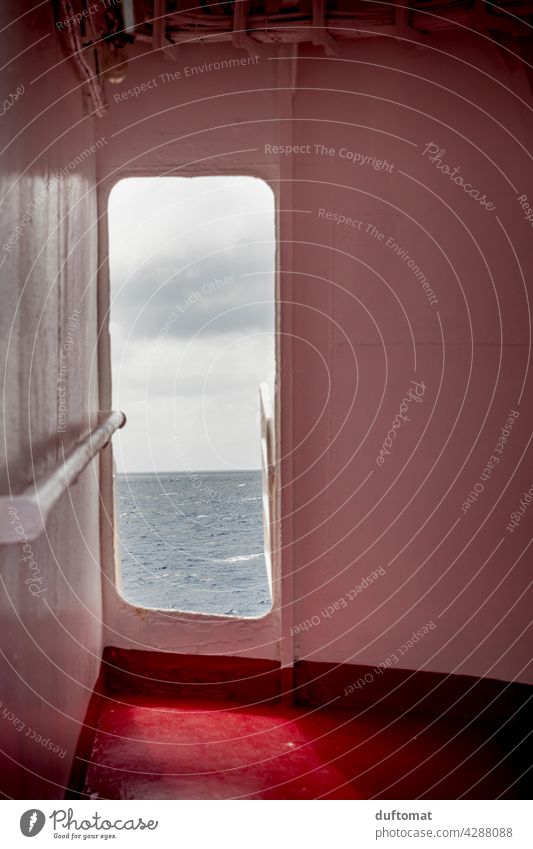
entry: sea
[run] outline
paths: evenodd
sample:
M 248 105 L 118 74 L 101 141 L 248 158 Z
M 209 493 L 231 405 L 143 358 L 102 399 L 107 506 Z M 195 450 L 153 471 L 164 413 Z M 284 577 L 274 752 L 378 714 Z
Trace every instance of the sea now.
M 136 605 L 152 608 L 253 617 L 265 614 L 271 606 L 264 554 L 261 477 L 259 470 L 248 471 L 184 472 L 149 474 L 118 474 L 116 480 L 118 507 L 123 596 Z

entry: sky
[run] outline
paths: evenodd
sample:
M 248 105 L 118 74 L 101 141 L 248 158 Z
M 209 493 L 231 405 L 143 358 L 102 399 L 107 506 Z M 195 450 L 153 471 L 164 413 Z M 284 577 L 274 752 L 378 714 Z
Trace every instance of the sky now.
M 113 188 L 109 202 L 109 247 L 111 282 L 111 310 L 110 319 L 114 408 L 126 412 L 127 424 L 114 441 L 118 472 L 145 472 L 254 469 L 260 466 L 258 387 L 263 380 L 272 385 L 274 374 L 275 205 L 273 193 L 266 183 L 253 177 L 152 177 L 123 179 Z

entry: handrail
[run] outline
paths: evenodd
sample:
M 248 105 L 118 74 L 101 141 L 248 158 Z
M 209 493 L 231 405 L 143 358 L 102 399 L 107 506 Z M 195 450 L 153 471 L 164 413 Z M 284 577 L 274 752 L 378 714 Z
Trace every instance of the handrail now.
M 40 480 L 29 485 L 21 494 L 0 496 L 0 544 L 9 544 L 15 542 L 25 542 L 37 539 L 44 530 L 49 514 L 64 492 L 75 483 L 81 473 L 90 462 L 108 443 L 114 432 L 126 424 L 126 416 L 121 411 L 113 411 L 72 450 L 64 460 Z
M 272 576 L 272 553 L 274 549 L 273 531 L 274 477 L 275 470 L 274 461 L 274 419 L 269 387 L 265 382 L 259 385 L 259 393 L 261 428 L 261 461 L 263 508 L 263 519 L 265 558 L 269 587 L 272 598 L 273 583 Z

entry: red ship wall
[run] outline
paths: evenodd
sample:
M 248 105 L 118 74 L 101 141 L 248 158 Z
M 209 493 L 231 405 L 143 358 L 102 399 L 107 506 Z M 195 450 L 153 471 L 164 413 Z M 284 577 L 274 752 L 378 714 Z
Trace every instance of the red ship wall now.
M 387 39 L 362 40 L 339 46 L 339 57 L 327 60 L 319 49 L 301 47 L 296 70 L 288 49 L 237 69 L 213 70 L 215 62 L 242 55 L 222 46 L 181 47 L 174 63 L 150 54 L 130 64 L 130 75 L 110 96 L 109 113 L 99 124 L 111 142 L 101 153 L 102 210 L 110 184 L 120 176 L 155 173 L 253 173 L 269 181 L 277 195 L 279 252 L 279 372 L 281 535 L 284 611 L 282 651 L 292 641 L 296 659 L 369 665 L 380 664 L 530 682 L 528 566 L 522 534 L 505 528 L 529 486 L 527 454 L 531 400 L 528 294 L 531 261 L 530 230 L 516 195 L 533 195 L 527 148 L 531 134 L 531 90 L 521 64 L 476 34 L 432 36 L 426 49 Z M 225 652 L 278 658 L 276 611 L 256 624 L 197 622 L 185 615 L 175 622 L 148 614 L 147 645 L 187 653 L 219 654 L 222 634 Z M 140 620 L 129 607 L 112 598 L 106 618 L 112 629 L 105 642 L 135 649 Z M 472 195 L 451 178 L 460 174 Z
M 2 101 L 23 85 L 24 93 L 2 119 L 1 217 L 3 242 L 9 251 L 2 250 L 2 360 L 6 376 L 2 426 L 2 494 L 16 493 L 55 467 L 61 459 L 60 440 L 66 451 L 95 424 L 98 407 L 98 375 L 91 360 L 96 340 L 96 285 L 97 251 L 96 160 L 89 155 L 65 178 L 54 180 L 54 176 L 93 142 L 94 123 L 87 122 L 76 75 L 56 46 L 49 9 L 43 5 L 28 18 L 18 18 L 34 4 L 9 2 L 2 5 L 2 55 L 9 64 L 2 74 Z M 26 544 L 20 527 L 21 542 L 1 549 L 1 616 L 2 624 L 0 758 L 3 791 L 16 798 L 61 797 L 99 667 L 102 645 L 98 478 L 98 464 L 91 464 L 74 488 L 60 500 L 42 537 Z M 57 384 L 67 337 L 78 316 L 79 322 L 62 382 Z M 69 409 L 65 433 L 58 409 L 62 398 Z

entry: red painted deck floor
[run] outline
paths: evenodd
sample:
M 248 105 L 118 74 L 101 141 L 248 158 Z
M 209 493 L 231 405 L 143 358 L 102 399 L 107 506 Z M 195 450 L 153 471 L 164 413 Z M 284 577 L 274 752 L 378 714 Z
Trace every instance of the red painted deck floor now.
M 520 765 L 509 756 L 510 747 L 489 739 L 494 729 L 480 724 L 466 727 L 466 722 L 437 720 L 421 715 L 399 716 L 378 711 L 359 714 L 336 709 L 279 706 L 243 707 L 227 702 L 195 702 L 124 696 L 122 700 L 105 698 L 85 780 L 84 796 L 112 799 L 340 799 L 380 798 L 403 799 L 430 798 L 531 798 L 525 792 Z

